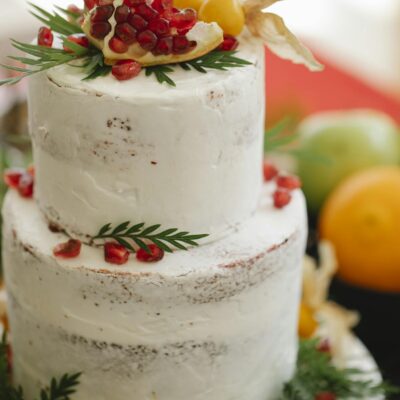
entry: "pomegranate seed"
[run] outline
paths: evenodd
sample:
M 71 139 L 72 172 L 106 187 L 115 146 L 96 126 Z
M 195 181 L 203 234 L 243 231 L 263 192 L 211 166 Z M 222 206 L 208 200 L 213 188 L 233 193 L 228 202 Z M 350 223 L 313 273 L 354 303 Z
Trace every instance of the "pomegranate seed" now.
M 148 5 L 144 3 L 145 4 L 139 4 L 136 8 L 136 12 L 146 20 L 149 21 L 158 17 L 159 15 L 159 13 L 158 12 Z
M 25 198 L 29 198 L 33 197 L 34 185 L 34 180 L 33 176 L 26 172 L 21 175 L 21 176 L 19 180 L 17 189 L 20 195 Z
M 98 0 L 84 0 L 84 3 L 87 9 L 91 10 L 98 5 Z
M 19 182 L 22 176 L 25 172 L 25 170 L 21 168 L 9 168 L 11 169 L 6 169 L 4 173 L 4 181 L 6 185 L 10 188 L 17 188 L 19 184 Z
M 114 0 L 98 0 L 98 5 L 101 6 L 112 5 Z
M 336 395 L 334 393 L 330 392 L 321 392 L 315 396 L 315 400 L 336 400 Z
M 134 7 L 140 4 L 142 4 L 146 3 L 146 0 L 124 0 L 124 4 L 125 4 L 130 7 Z
M 224 40 L 218 48 L 218 50 L 223 51 L 232 51 L 236 50 L 239 44 L 238 40 L 233 36 L 231 35 L 225 34 L 224 36 Z
M 160 39 L 159 40 L 154 50 L 153 49 L 153 54 L 158 55 L 167 55 L 172 53 L 173 45 L 173 40 L 172 36 L 168 36 Z
M 197 21 L 197 12 L 193 9 L 190 8 L 182 10 L 181 11 L 172 15 L 171 22 L 171 27 L 173 27 L 177 29 L 179 34 L 184 34 L 188 32 L 189 30 L 193 28 Z
M 110 243 L 105 243 L 104 248 L 105 261 L 112 264 L 121 265 L 127 263 L 130 255 L 129 251 L 123 246 L 119 244 L 108 242 Z
M 163 17 L 167 18 L 170 22 L 174 15 L 180 13 L 180 10 L 176 8 L 173 7 L 166 10 L 162 13 Z
M 118 24 L 116 27 L 115 32 L 119 39 L 121 39 L 124 43 L 129 45 L 135 42 L 136 40 L 136 36 L 137 32 L 135 28 L 133 28 L 130 24 L 126 23 L 121 23 L 123 24 Z
M 279 172 L 277 168 L 273 165 L 269 163 L 265 162 L 264 165 L 263 169 L 264 171 L 264 177 L 265 181 L 270 181 L 275 178 L 278 174 Z
M 159 18 L 161 19 L 155 19 L 149 22 L 148 29 L 155 33 L 158 36 L 163 36 L 169 33 L 169 21 L 163 18 Z
M 88 48 L 89 46 L 89 41 L 87 37 L 85 36 L 76 36 L 70 35 L 72 36 L 68 36 L 67 40 L 76 44 L 82 47 Z M 66 52 L 72 53 L 74 52 L 72 49 L 68 48 L 68 44 L 66 42 L 63 47 Z
M 118 62 L 112 67 L 112 73 L 113 75 L 116 79 L 121 81 L 128 80 L 136 76 L 140 73 L 141 69 L 141 65 L 137 62 L 133 60 L 122 60 Z
M 171 0 L 153 0 L 152 5 L 151 3 L 152 8 L 153 8 L 160 13 L 162 13 L 167 10 L 172 9 L 173 5 L 173 1 Z
M 76 18 L 77 17 L 83 14 L 83 10 L 76 6 L 77 5 L 71 4 L 67 7 L 67 10 L 71 13 L 76 14 Z
M 78 240 L 70 239 L 68 242 L 62 243 L 54 247 L 53 252 L 54 256 L 68 259 L 71 258 L 75 258 L 79 256 L 81 251 L 81 242 Z
M 114 11 L 114 7 L 111 5 L 107 5 L 103 6 L 100 6 L 96 8 L 95 12 L 91 17 L 91 21 L 94 22 L 101 22 L 108 21 L 111 16 L 112 16 Z
M 90 31 L 92 36 L 97 39 L 103 39 L 110 33 L 112 28 L 111 27 L 110 23 L 106 22 L 97 22 L 99 23 L 94 23 L 91 27 L 91 31 Z
M 196 46 L 196 42 L 194 41 L 189 41 L 186 36 L 182 35 L 178 35 L 173 38 L 173 52 L 176 54 L 182 54 L 186 53 L 190 51 Z
M 38 45 L 46 47 L 52 47 L 53 41 L 54 41 L 54 37 L 52 32 L 51 29 L 50 29 L 46 27 L 42 27 L 39 29 L 38 38 Z
M 298 177 L 294 176 L 277 176 L 276 180 L 278 187 L 283 188 L 289 190 L 293 190 L 301 188 L 302 184 L 300 179 Z
M 127 5 L 123 5 L 118 7 L 117 8 L 114 16 L 117 23 L 119 23 L 126 22 L 131 12 L 129 7 Z
M 149 30 L 146 30 L 142 32 L 137 36 L 137 40 L 142 48 L 146 50 L 153 50 L 155 47 L 157 43 L 158 38 L 157 37 L 153 32 Z
M 317 350 L 322 353 L 325 353 L 330 355 L 332 351 L 332 347 L 330 342 L 329 339 L 323 339 L 317 346 Z
M 157 246 L 153 244 L 152 244 L 148 246 L 150 253 L 143 249 L 139 249 L 136 255 L 137 260 L 143 262 L 155 262 L 159 261 L 163 259 L 165 254 L 163 250 Z
M 288 205 L 291 201 L 292 197 L 289 191 L 280 189 L 279 189 L 274 192 L 273 196 L 274 204 L 275 208 L 281 209 Z
M 128 45 L 126 44 L 120 39 L 114 36 L 109 42 L 109 46 L 112 51 L 119 54 L 127 52 L 128 48 Z
M 142 31 L 146 29 L 148 25 L 148 23 L 144 18 L 137 14 L 132 14 L 128 17 L 128 21 L 130 25 L 134 27 L 138 32 Z

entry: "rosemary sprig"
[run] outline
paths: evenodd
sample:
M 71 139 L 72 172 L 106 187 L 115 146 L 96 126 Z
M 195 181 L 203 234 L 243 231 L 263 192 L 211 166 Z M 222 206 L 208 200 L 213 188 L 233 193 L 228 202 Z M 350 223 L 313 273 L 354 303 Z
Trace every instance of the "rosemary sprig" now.
M 365 372 L 355 369 L 337 369 L 331 362 L 330 356 L 317 350 L 318 340 L 301 340 L 297 366 L 297 370 L 295 375 L 292 380 L 285 385 L 283 393 L 279 400 L 313 400 L 320 392 L 330 392 L 335 395 L 337 399 L 343 400 L 358 399 L 369 399 L 370 397 L 382 395 L 386 396 L 395 393 L 399 393 L 398 389 L 392 387 L 384 383 L 377 383 L 362 378 Z
M 184 70 L 188 71 L 193 69 L 201 73 L 207 73 L 209 69 L 226 71 L 230 68 L 238 68 L 247 66 L 253 64 L 246 60 L 236 57 L 236 51 L 214 51 L 195 59 L 177 64 L 163 65 L 158 65 L 146 68 L 146 76 L 154 75 L 159 83 L 166 83 L 171 86 L 176 86 L 176 84 L 170 76 L 175 70 L 174 66 L 178 65 Z
M 5 400 L 25 400 L 23 390 L 21 386 L 15 387 L 11 384 L 11 379 L 8 364 L 8 347 L 6 335 L 4 333 L 0 346 L 0 399 Z M 42 389 L 40 393 L 40 400 L 71 400 L 70 396 L 76 392 L 77 387 L 79 384 L 79 379 L 82 373 L 77 373 L 75 374 L 64 374 L 60 380 L 52 379 L 48 388 Z
M 144 223 L 132 224 L 129 220 L 113 228 L 110 223 L 103 226 L 95 237 L 93 237 L 93 240 L 103 239 L 113 239 L 125 247 L 132 252 L 136 252 L 134 244 L 145 251 L 150 252 L 149 248 L 145 241 L 148 241 L 153 243 L 165 251 L 171 253 L 174 247 L 183 250 L 187 250 L 189 246 L 198 246 L 197 241 L 208 236 L 207 234 L 191 234 L 188 232 L 181 232 L 175 228 L 160 231 L 161 225 L 153 225 L 146 228 Z

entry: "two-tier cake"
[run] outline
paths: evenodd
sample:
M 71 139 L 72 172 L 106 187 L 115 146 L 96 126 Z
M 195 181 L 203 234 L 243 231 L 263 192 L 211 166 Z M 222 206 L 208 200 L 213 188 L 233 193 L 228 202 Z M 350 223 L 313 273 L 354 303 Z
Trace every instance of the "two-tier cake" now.
M 4 266 L 8 294 L 15 381 L 22 385 L 28 397 L 33 398 L 52 376 L 60 376 L 66 371 L 82 371 L 82 383 L 75 400 L 274 400 L 294 370 L 297 347 L 297 314 L 300 291 L 301 263 L 306 241 L 306 216 L 304 199 L 299 189 L 288 192 L 278 189 L 276 181 L 263 183 L 262 169 L 264 120 L 264 47 L 254 33 L 241 33 L 237 57 L 247 62 L 239 68 L 209 69 L 205 74 L 196 69 L 173 67 L 174 86 L 161 83 L 144 70 L 132 80 L 120 81 L 111 74 L 84 81 L 85 72 L 76 66 L 61 65 L 31 77 L 29 90 L 30 126 L 34 152 L 34 200 L 30 198 L 26 175 L 13 181 L 17 189 L 8 193 L 4 208 Z M 99 230 L 107 224 L 115 227 L 129 220 L 121 229 L 144 223 L 155 237 L 131 242 L 116 234 L 103 241 Z M 171 243 L 175 252 L 163 254 L 163 244 L 154 233 L 164 230 L 193 236 L 182 250 L 178 235 Z M 150 245 L 161 254 L 156 263 L 145 263 L 153 258 L 129 256 L 128 250 L 138 250 L 137 245 L 143 249 Z M 111 257 L 104 245 L 118 243 Z M 94 4 L 90 20 L 95 21 L 94 12 L 105 5 Z M 123 1 L 118 0 L 105 6 L 121 7 Z M 78 248 L 70 254 L 71 240 Z M 115 29 L 116 19 L 114 13 L 110 26 Z M 119 261 L 118 251 L 126 251 Z

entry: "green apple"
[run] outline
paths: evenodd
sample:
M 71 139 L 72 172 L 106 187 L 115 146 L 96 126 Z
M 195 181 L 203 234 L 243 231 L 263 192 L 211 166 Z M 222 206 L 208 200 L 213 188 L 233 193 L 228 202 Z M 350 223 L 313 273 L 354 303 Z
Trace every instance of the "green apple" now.
M 353 110 L 355 111 L 326 112 L 310 116 L 300 124 L 299 129 L 300 144 L 298 166 L 298 173 L 303 182 L 303 187 L 310 211 L 316 214 L 331 191 L 347 176 L 359 170 L 376 165 L 394 165 L 400 163 L 400 150 L 399 129 L 391 118 L 384 114 L 373 110 Z

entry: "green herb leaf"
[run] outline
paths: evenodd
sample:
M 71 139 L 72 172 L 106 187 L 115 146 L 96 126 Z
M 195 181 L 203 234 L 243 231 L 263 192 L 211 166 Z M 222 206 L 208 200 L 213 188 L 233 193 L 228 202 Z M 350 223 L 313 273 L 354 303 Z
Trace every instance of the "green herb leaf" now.
M 201 73 L 206 73 L 210 69 L 226 71 L 230 68 L 244 67 L 252 64 L 252 63 L 234 56 L 237 53 L 234 51 L 214 51 L 196 59 L 183 62 L 178 64 L 164 65 L 159 65 L 150 67 L 146 67 L 146 76 L 154 75 L 159 83 L 166 83 L 172 86 L 177 86 L 173 80 L 169 75 L 175 71 L 174 66 L 179 65 L 183 70 L 188 71 L 193 69 Z
M 367 399 L 374 396 L 381 395 L 388 395 L 394 393 L 399 393 L 398 389 L 392 387 L 384 383 L 377 383 L 363 379 L 364 372 L 356 369 L 338 369 L 331 363 L 330 356 L 317 350 L 318 340 L 305 340 L 300 342 L 300 348 L 298 358 L 296 373 L 292 380 L 285 385 L 283 393 L 279 400 L 310 400 L 314 399 L 316 395 L 322 392 L 332 392 L 339 400 L 362 399 Z
M 125 222 L 118 225 L 113 229 L 110 223 L 103 226 L 95 237 L 93 237 L 93 240 L 100 240 L 113 239 L 127 248 L 131 251 L 135 252 L 136 251 L 133 245 L 135 245 L 143 249 L 148 252 L 150 252 L 147 242 L 153 243 L 167 252 L 172 252 L 174 247 L 183 250 L 187 250 L 189 246 L 198 246 L 197 241 L 208 236 L 207 234 L 191 234 L 188 232 L 181 232 L 176 228 L 162 230 L 160 225 L 158 224 L 147 227 L 146 228 L 144 223 L 136 224 L 132 224 L 129 222 Z

